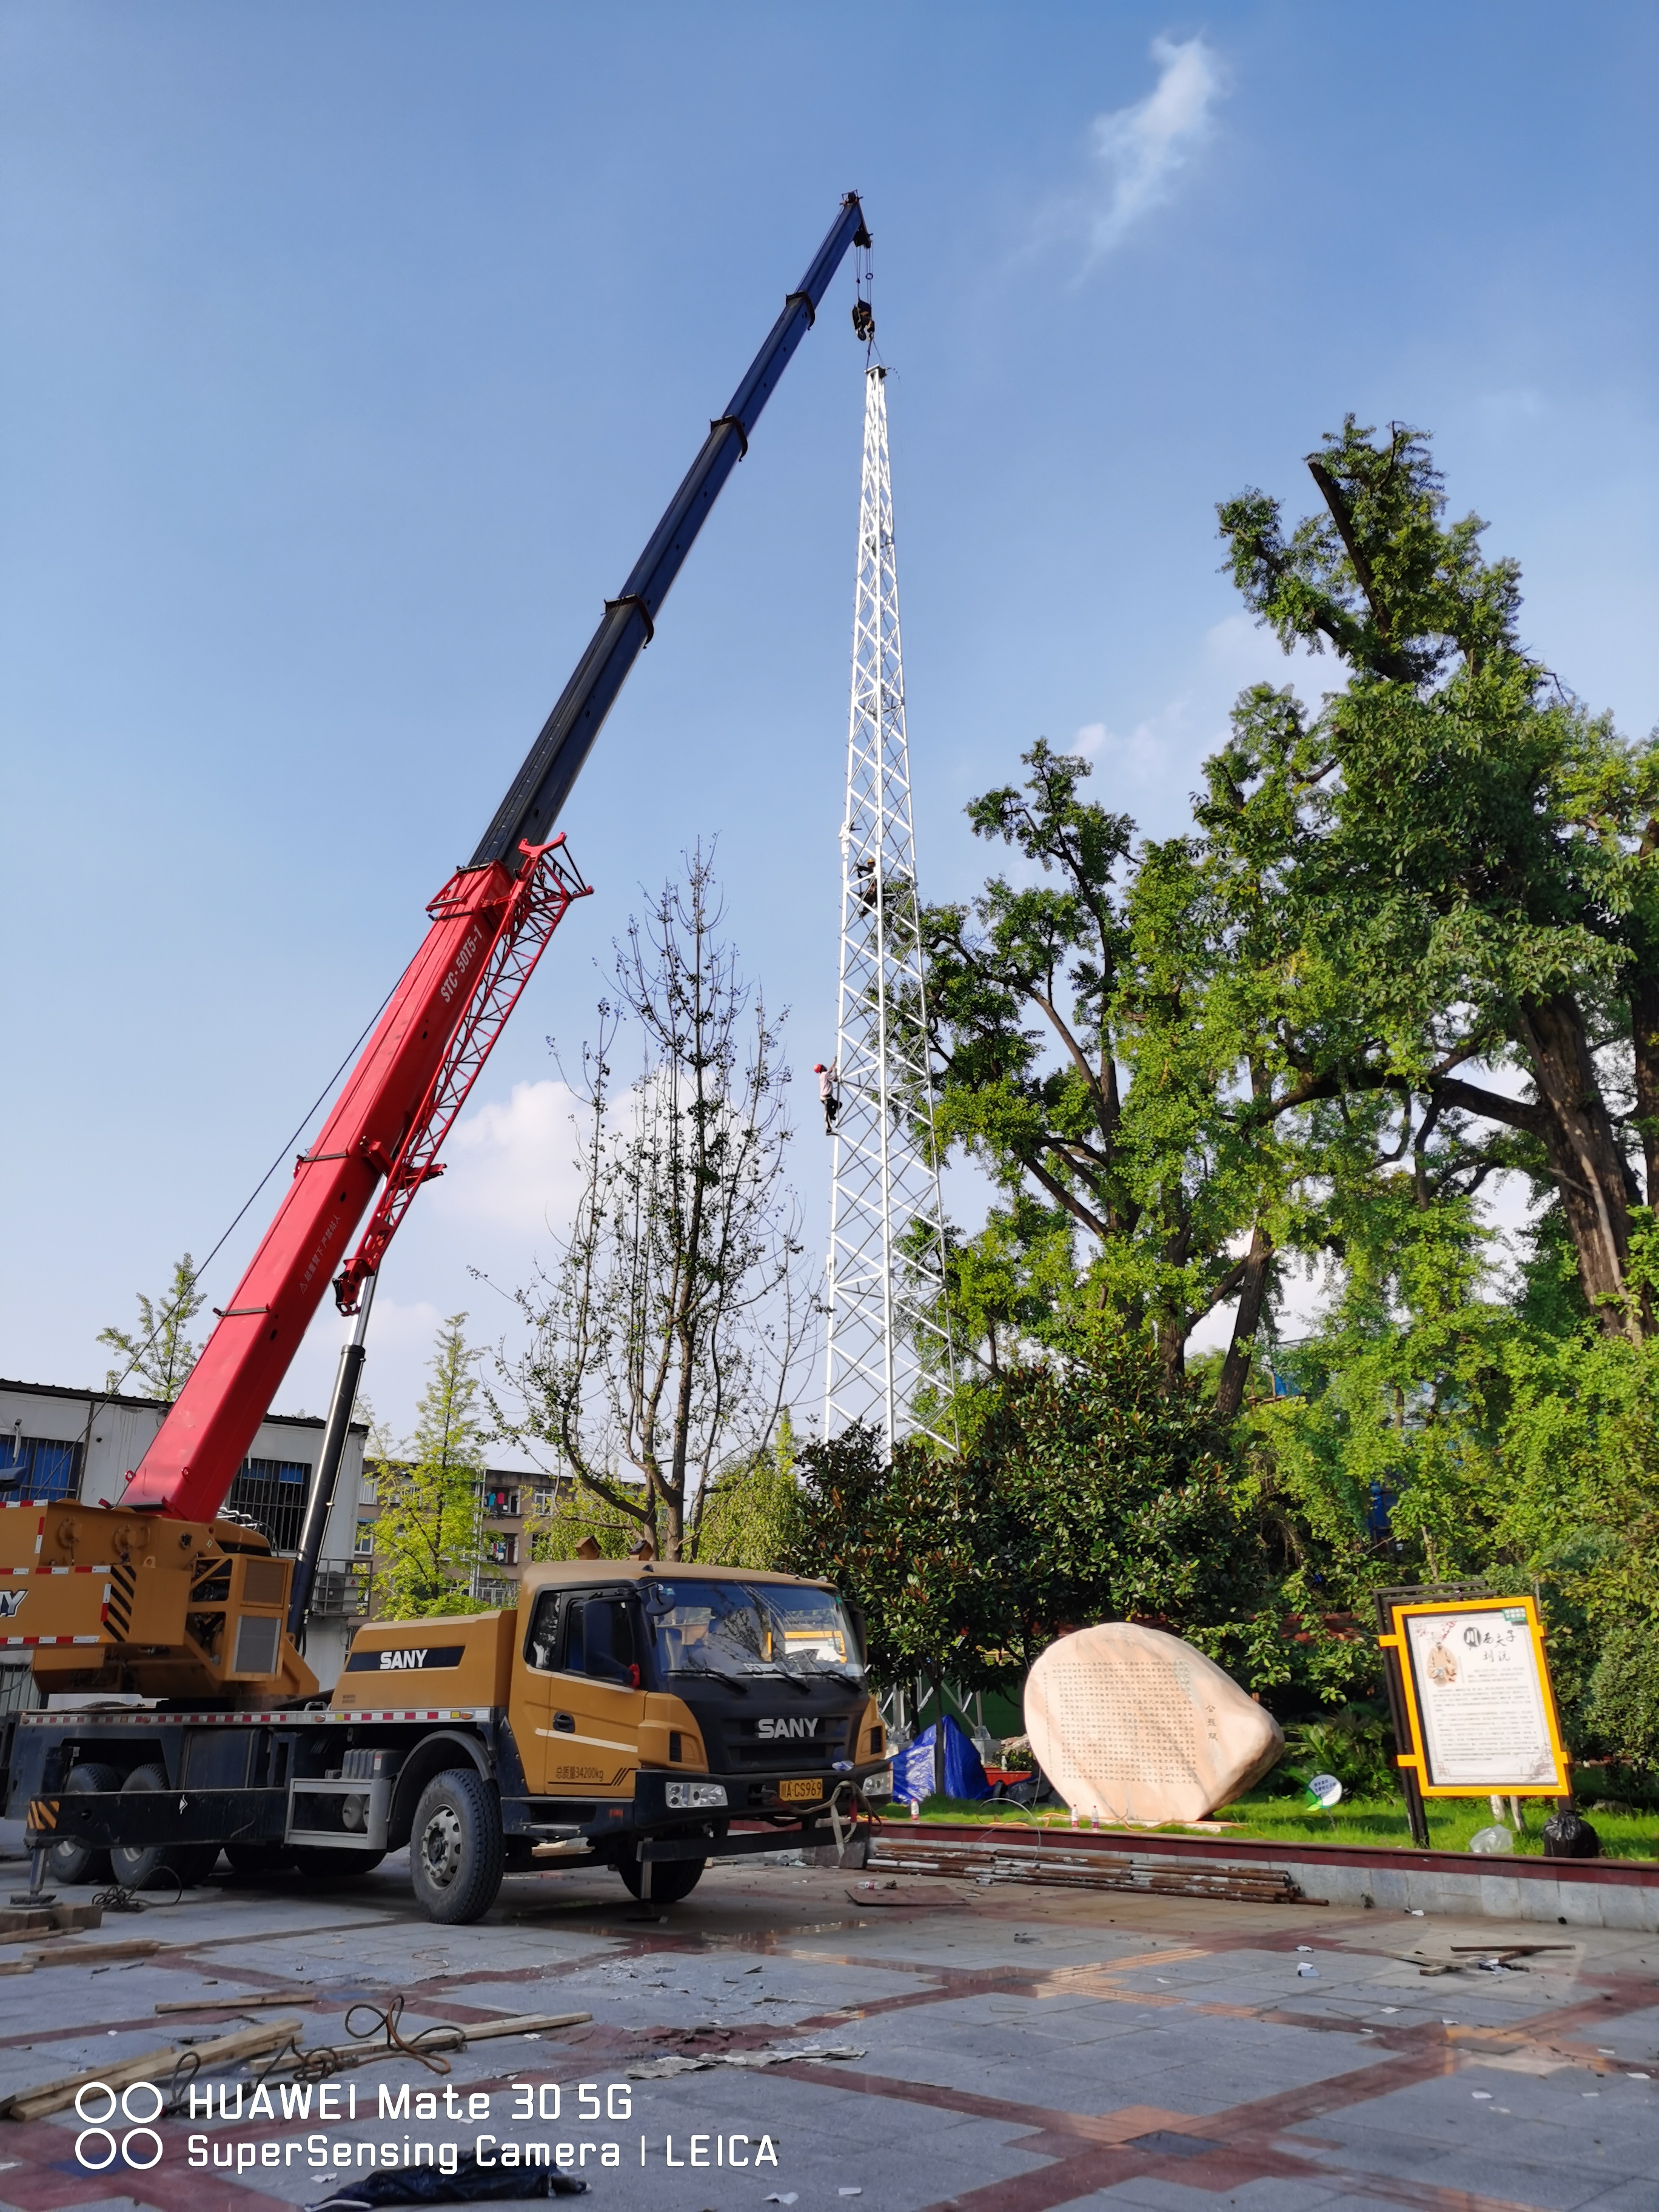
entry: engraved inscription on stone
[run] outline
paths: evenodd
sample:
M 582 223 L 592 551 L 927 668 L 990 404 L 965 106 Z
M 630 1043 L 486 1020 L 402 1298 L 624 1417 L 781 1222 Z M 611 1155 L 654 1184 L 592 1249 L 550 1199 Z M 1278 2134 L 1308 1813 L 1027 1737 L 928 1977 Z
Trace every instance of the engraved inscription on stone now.
M 1066 1636 L 1042 1654 L 1027 1678 L 1024 1720 L 1038 1762 L 1060 1795 L 1079 1814 L 1145 1825 L 1199 1820 L 1268 1771 L 1283 1753 L 1283 1736 L 1274 1719 L 1201 1652 L 1168 1633 L 1126 1623 L 1109 1623 Z

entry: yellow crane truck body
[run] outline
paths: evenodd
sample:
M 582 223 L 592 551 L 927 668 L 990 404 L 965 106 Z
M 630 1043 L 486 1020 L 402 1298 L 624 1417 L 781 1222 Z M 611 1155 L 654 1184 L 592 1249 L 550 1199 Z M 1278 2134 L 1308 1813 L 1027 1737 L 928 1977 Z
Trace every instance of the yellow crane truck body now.
M 304 1662 L 280 1637 L 274 1672 L 242 1686 L 233 1671 L 244 1620 L 282 1616 L 252 1565 L 286 1572 L 289 1562 L 198 1541 L 202 1531 L 134 1518 L 121 1576 L 109 1561 L 63 1563 L 47 1508 L 41 1550 L 27 1583 L 42 1621 L 100 1617 L 83 1641 L 36 1645 L 88 1698 L 80 1708 L 16 1716 L 9 1747 L 8 1805 L 58 1880 L 202 1878 L 224 1851 L 240 1872 L 350 1878 L 407 1845 L 416 1896 L 434 1919 L 466 1922 L 489 1908 L 505 1873 L 605 1864 L 657 1905 L 686 1896 L 709 1859 L 798 1846 L 857 1847 L 860 1816 L 891 1793 L 890 1765 L 879 1709 L 865 1680 L 859 1620 L 826 1583 L 719 1566 L 595 1560 L 537 1565 L 526 1571 L 516 1609 L 364 1625 L 331 1693 L 281 1694 Z M 168 1696 L 156 1671 L 177 1667 L 180 1640 L 169 1633 L 152 1660 L 132 1638 L 171 1585 L 198 1593 L 209 1564 L 230 1592 L 212 1638 L 197 1618 L 194 1664 L 218 1693 Z M 143 1686 L 146 1704 L 113 1709 L 102 1693 Z M 131 1619 L 111 1620 L 131 1583 Z

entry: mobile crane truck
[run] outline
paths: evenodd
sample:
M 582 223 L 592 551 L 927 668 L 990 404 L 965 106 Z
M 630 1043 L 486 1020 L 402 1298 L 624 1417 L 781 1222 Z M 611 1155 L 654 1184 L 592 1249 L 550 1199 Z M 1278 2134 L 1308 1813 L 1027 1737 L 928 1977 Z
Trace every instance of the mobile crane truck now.
M 595 1862 L 615 1869 L 635 1893 L 664 1903 L 687 1895 L 710 1857 L 844 1839 L 860 1808 L 891 1790 L 880 1714 L 864 1680 L 861 1623 L 828 1584 L 706 1565 L 588 1560 L 530 1566 L 517 1609 L 363 1626 L 328 1697 L 302 1656 L 305 1619 L 361 1372 L 368 1310 L 380 1264 L 548 940 L 586 885 L 552 826 L 697 534 L 848 248 L 870 245 L 860 200 L 851 193 L 582 656 L 473 855 L 430 902 L 428 933 L 392 995 L 197 1363 L 118 1504 L 9 1501 L 0 1509 L 0 1625 L 57 1705 L 6 1723 L 6 1811 L 24 1819 L 38 1895 L 44 1866 L 57 1881 L 203 1879 L 224 1852 L 242 1874 L 362 1875 L 407 1844 L 416 1896 L 434 1920 L 470 1922 L 489 1909 L 506 1869 Z M 336 1304 L 357 1323 L 342 1358 L 295 1559 L 223 1508 L 233 1480 L 336 1268 Z

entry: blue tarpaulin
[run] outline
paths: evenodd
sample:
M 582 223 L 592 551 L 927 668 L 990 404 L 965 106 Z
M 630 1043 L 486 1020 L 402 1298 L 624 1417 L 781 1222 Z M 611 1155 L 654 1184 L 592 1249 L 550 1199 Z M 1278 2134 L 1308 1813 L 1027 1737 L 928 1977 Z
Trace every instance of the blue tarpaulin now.
M 956 1799 L 981 1800 L 992 1795 L 981 1758 L 969 1738 L 955 1719 L 947 1715 L 943 1723 L 945 1733 L 945 1795 Z M 908 1802 L 920 1802 L 934 1794 L 934 1745 L 937 1723 L 921 1733 L 893 1761 L 894 1797 Z

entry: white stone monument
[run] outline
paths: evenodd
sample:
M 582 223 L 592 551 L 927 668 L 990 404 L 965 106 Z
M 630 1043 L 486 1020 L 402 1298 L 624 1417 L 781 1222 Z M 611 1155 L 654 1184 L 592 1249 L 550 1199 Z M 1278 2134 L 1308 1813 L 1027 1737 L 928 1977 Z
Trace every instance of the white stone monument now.
M 1275 1719 L 1206 1656 L 1176 1636 L 1121 1621 L 1100 1625 L 1065 1636 L 1040 1655 L 1027 1680 L 1024 1704 L 1025 1725 L 1039 1764 L 1055 1791 L 1080 1815 L 1139 1825 L 1199 1820 L 1267 1773 L 1283 1753 L 1284 1736 Z

